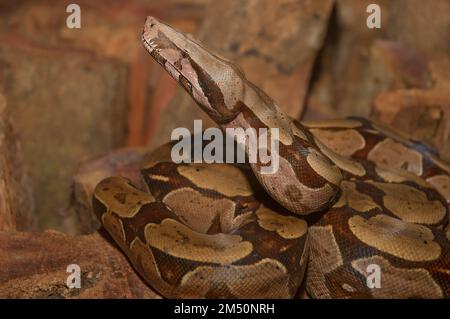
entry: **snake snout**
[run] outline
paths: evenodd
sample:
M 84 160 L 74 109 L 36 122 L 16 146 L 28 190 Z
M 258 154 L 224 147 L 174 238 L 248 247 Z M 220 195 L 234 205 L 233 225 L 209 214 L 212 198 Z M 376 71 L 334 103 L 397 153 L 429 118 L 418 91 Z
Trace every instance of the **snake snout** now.
M 150 16 L 146 18 L 146 21 L 144 25 L 142 36 L 144 41 L 150 44 L 151 43 L 157 38 L 160 22 L 155 18 Z

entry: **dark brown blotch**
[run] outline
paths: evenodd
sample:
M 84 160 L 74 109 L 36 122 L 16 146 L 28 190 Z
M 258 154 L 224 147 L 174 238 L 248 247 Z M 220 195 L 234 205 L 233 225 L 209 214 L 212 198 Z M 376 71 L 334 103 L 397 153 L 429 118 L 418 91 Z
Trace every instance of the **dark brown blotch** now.
M 126 203 L 127 194 L 125 193 L 118 193 L 114 195 L 114 197 L 119 203 L 124 204 Z

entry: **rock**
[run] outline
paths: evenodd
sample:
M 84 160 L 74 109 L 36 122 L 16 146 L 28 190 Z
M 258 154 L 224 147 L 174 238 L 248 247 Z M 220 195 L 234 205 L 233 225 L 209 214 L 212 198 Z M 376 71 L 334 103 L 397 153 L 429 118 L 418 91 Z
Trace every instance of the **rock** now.
M 112 242 L 108 236 L 102 233 L 96 233 L 91 235 L 71 237 L 55 231 L 46 231 L 41 233 L 0 232 L 0 298 L 160 298 L 160 296 L 147 286 L 132 268 L 126 258 Z M 81 288 L 67 288 L 67 278 L 71 273 L 67 271 L 68 266 L 74 264 L 79 265 L 81 273 Z
M 97 56 L 116 60 L 128 66 L 128 73 L 125 79 L 128 91 L 126 103 L 128 107 L 128 118 L 124 120 L 127 127 L 126 145 L 131 146 L 143 145 L 152 135 L 154 131 L 154 120 L 160 116 L 160 94 L 154 91 L 166 91 L 171 98 L 175 91 L 169 86 L 162 88 L 160 82 L 165 85 L 163 71 L 154 64 L 142 46 L 140 36 L 146 15 L 151 14 L 187 32 L 196 33 L 200 24 L 203 20 L 205 7 L 211 0 L 173 0 L 161 1 L 155 0 L 143 1 L 139 0 L 123 1 L 97 1 L 81 0 L 76 2 L 81 8 L 81 29 L 69 29 L 66 25 L 66 19 L 68 15 L 65 8 L 71 1 L 61 1 L 56 4 L 50 0 L 43 0 L 38 2 L 27 0 L 3 5 L 0 14 L 0 26 L 5 30 L 14 30 L 14 34 L 24 37 L 29 37 L 41 45 L 57 47 L 63 46 L 68 50 L 80 50 L 92 52 Z
M 96 160 L 84 163 L 79 169 L 73 180 L 73 192 L 72 197 L 73 201 L 71 206 L 72 214 L 74 220 L 70 220 L 73 225 L 67 225 L 66 229 L 71 229 L 73 234 L 86 234 L 95 232 L 100 227 L 100 223 L 94 214 L 92 208 L 92 198 L 93 192 L 97 184 L 103 179 L 110 176 L 122 176 L 131 180 L 134 185 L 143 187 L 140 175 L 143 157 L 147 150 L 144 148 L 123 148 L 110 153 Z
M 17 139 L 16 133 L 10 120 L 6 107 L 6 101 L 3 95 L 0 94 L 0 231 L 22 229 L 29 229 L 34 227 L 36 222 L 33 215 L 33 201 L 28 176 L 24 167 L 20 152 L 20 145 Z
M 57 215 L 68 205 L 71 179 L 81 160 L 96 157 L 124 143 L 126 124 L 124 120 L 126 113 L 125 103 L 126 91 L 126 67 L 108 59 L 100 59 L 86 52 L 68 51 L 61 49 L 43 48 L 25 39 L 1 38 L 2 46 L 0 50 L 0 87 L 8 98 L 8 109 L 22 145 L 22 154 L 24 162 L 29 171 L 39 222 L 40 229 L 60 227 L 61 215 Z
M 411 47 L 431 55 L 436 56 L 440 55 L 443 56 L 450 54 L 450 24 L 450 1 L 446 0 L 436 0 L 430 3 L 419 0 L 400 0 L 396 1 L 390 1 L 390 12 L 389 27 L 385 29 L 388 38 L 402 43 L 407 46 Z
M 377 95 L 374 101 L 374 115 L 381 120 L 409 133 L 416 138 L 427 142 L 435 146 L 443 158 L 450 162 L 450 75 L 448 71 L 450 68 L 450 59 L 445 59 L 440 60 L 430 61 L 430 69 L 433 86 L 431 88 L 413 89 L 404 89 L 382 92 Z
M 353 1 L 349 0 L 337 0 L 328 28 L 327 36 L 319 58 L 316 64 L 306 104 L 306 111 L 303 119 L 329 119 L 340 118 L 352 115 L 369 116 L 371 112 L 371 96 L 366 87 L 367 83 L 366 79 L 371 76 L 369 70 L 370 52 L 374 40 L 384 36 L 390 16 L 389 1 L 383 0 L 375 2 L 381 7 L 381 29 L 369 29 L 366 25 L 368 14 L 366 10 L 368 5 L 374 2 L 370 0 Z
M 381 29 L 369 29 L 366 25 L 366 20 L 369 15 L 366 11 L 367 6 L 374 2 L 369 0 L 354 1 L 350 0 L 337 0 L 334 15 L 330 23 L 328 34 L 321 56 L 316 66 L 310 93 L 307 100 L 307 109 L 304 119 L 340 118 L 353 115 L 369 117 L 372 113 L 372 108 L 375 96 L 386 89 L 417 88 L 430 87 L 424 65 L 420 62 L 425 54 L 431 61 L 450 55 L 450 33 L 442 31 L 450 29 L 450 0 L 438 0 L 431 5 L 421 0 L 379 1 L 375 2 L 381 7 Z M 402 78 L 390 71 L 401 72 Z M 396 65 L 397 61 L 404 65 Z
M 25 166 L 29 168 L 32 188 L 35 198 L 39 229 L 53 228 L 70 232 L 65 226 L 73 216 L 67 215 L 72 176 L 81 162 L 92 159 L 123 145 L 143 145 L 147 137 L 152 134 L 161 111 L 162 95 L 172 96 L 175 83 L 170 82 L 166 87 L 167 77 L 146 53 L 139 39 L 146 15 L 151 14 L 189 32 L 196 32 L 204 15 L 203 11 L 209 0 L 127 1 L 76 1 L 81 9 L 81 29 L 69 29 L 66 25 L 66 7 L 71 1 L 56 2 L 49 0 L 37 1 L 25 0 L 0 4 L 0 22 L 2 47 L 0 51 L 0 87 L 8 99 L 11 116 L 19 134 Z

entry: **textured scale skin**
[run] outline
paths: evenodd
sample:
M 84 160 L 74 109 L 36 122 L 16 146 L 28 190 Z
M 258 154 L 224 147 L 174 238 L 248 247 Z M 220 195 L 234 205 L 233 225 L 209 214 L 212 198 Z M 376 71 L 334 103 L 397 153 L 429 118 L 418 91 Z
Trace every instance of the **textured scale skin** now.
M 182 85 L 200 106 L 222 127 L 280 127 L 280 170 L 269 178 L 259 174 L 259 165 L 237 166 L 226 164 L 174 164 L 170 158 L 170 144 L 163 145 L 149 155 L 141 172 L 147 187 L 146 191 L 139 190 L 122 177 L 110 177 L 97 184 L 93 199 L 94 211 L 105 227 L 149 285 L 168 298 L 293 298 L 303 281 L 310 295 L 315 298 L 450 298 L 450 230 L 448 226 L 450 195 L 450 166 L 439 158 L 437 152 L 430 147 L 382 124 L 359 118 L 331 121 L 299 123 L 288 118 L 265 93 L 247 81 L 241 71 L 229 62 L 212 54 L 190 38 L 149 16 L 143 34 L 144 45 L 154 59 Z M 371 289 L 367 286 L 367 267 L 370 263 L 379 265 L 382 272 L 381 288 Z

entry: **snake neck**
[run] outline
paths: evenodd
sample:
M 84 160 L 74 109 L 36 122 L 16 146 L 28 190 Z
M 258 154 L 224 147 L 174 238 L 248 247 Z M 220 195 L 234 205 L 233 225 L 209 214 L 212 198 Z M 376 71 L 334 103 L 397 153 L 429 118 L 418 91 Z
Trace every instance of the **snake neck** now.
M 335 197 L 342 177 L 338 168 L 321 153 L 308 130 L 288 117 L 264 91 L 246 79 L 240 68 L 231 62 L 209 51 L 191 37 L 152 17 L 148 17 L 143 31 L 142 38 L 144 46 L 151 55 L 191 96 L 198 105 L 223 129 L 231 128 L 252 129 L 265 129 L 268 133 L 267 140 L 278 139 L 274 148 L 271 143 L 262 149 L 258 146 L 256 150 L 258 159 L 263 151 L 278 159 L 277 169 L 270 174 L 265 174 L 260 163 L 251 163 L 252 170 L 267 192 L 277 201 L 288 209 L 296 213 L 303 214 L 322 209 L 328 205 L 331 199 Z M 248 142 L 244 147 L 249 156 Z M 272 132 L 277 132 L 274 137 Z

